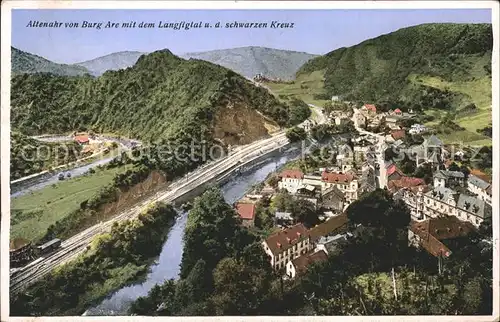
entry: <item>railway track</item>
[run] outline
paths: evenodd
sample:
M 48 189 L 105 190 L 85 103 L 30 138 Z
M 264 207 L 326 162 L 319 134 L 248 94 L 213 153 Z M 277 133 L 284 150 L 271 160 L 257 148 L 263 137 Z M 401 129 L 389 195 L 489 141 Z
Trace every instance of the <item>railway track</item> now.
M 171 202 L 200 185 L 209 181 L 240 164 L 242 165 L 254 159 L 262 154 L 285 145 L 288 141 L 283 130 L 270 138 L 264 139 L 245 146 L 238 147 L 233 154 L 228 156 L 221 160 L 211 162 L 195 170 L 183 178 L 178 179 L 172 182 L 166 189 L 161 191 L 105 222 L 93 226 L 69 238 L 61 243 L 61 247 L 55 252 L 45 256 L 35 264 L 29 264 L 20 271 L 11 276 L 10 285 L 10 291 L 15 294 L 47 274 L 58 266 L 67 262 L 73 259 L 86 250 L 87 246 L 91 243 L 95 236 L 110 231 L 114 223 L 134 218 L 148 205 L 155 202 Z

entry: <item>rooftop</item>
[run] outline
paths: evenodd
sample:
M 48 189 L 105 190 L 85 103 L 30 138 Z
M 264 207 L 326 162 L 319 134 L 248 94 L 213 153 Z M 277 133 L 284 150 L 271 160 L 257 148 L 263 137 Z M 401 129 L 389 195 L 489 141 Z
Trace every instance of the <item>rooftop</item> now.
M 306 227 L 301 223 L 295 225 L 271 235 L 265 241 L 273 254 L 276 255 L 290 248 L 294 245 L 303 240 L 309 237 L 310 234 Z
M 329 196 L 332 195 L 342 200 L 344 197 L 344 193 L 337 188 L 336 186 L 332 186 L 332 187 L 326 190 L 322 193 L 322 197 L 324 198 Z
M 327 172 L 326 171 L 322 173 L 322 180 L 329 183 L 349 183 L 353 180 L 355 179 L 354 175 L 350 174 Z
M 245 220 L 250 220 L 254 219 L 255 213 L 255 208 L 256 208 L 255 204 L 251 203 L 238 203 L 236 206 L 237 211 L 240 217 L 241 218 Z
M 394 191 L 394 190 L 398 190 L 404 188 L 413 188 L 421 186 L 423 190 L 426 185 L 424 180 L 420 178 L 410 177 L 402 177 L 401 179 L 389 181 L 388 185 L 388 189 Z
M 398 140 L 404 138 L 405 136 L 405 130 L 395 130 L 391 132 L 391 135 L 394 140 Z
M 342 214 L 337 216 L 329 218 L 328 220 L 310 229 L 310 236 L 313 241 L 317 240 L 322 237 L 327 236 L 345 227 L 348 223 L 348 219 L 346 214 Z
M 484 190 L 491 186 L 490 183 L 484 180 L 477 176 L 473 175 L 469 175 L 468 180 L 468 182 L 481 189 Z
M 298 179 L 302 179 L 304 176 L 303 172 L 299 170 L 292 170 L 288 169 L 290 170 L 285 170 L 281 172 L 280 177 L 285 178 L 291 178 Z
M 301 273 L 305 271 L 309 265 L 319 262 L 326 261 L 328 258 L 327 254 L 322 250 L 319 251 L 302 255 L 292 260 L 292 264 L 293 264 L 297 272 L 297 273 Z
M 429 137 L 430 138 L 425 139 L 424 144 L 425 145 L 427 145 L 427 147 L 441 147 L 443 146 L 443 142 L 435 135 L 434 134 Z
M 398 174 L 403 175 L 403 173 L 399 170 L 395 164 L 391 164 L 387 169 L 387 176 L 389 176 L 395 173 L 400 173 Z
M 491 183 L 491 176 L 490 176 L 478 169 L 471 169 L 470 174 L 471 175 L 473 175 L 489 183 Z
M 86 135 L 77 135 L 79 136 L 75 136 L 75 140 L 80 143 L 84 143 L 89 142 L 89 137 Z
M 280 219 L 291 220 L 293 219 L 291 215 L 293 215 L 289 212 L 276 212 L 275 214 L 275 218 Z
M 436 257 L 440 255 L 448 257 L 451 252 L 441 241 L 443 240 L 465 236 L 475 230 L 474 226 L 468 222 L 460 221 L 456 216 L 447 216 L 445 217 L 434 218 L 419 222 L 413 221 L 410 224 L 410 230 L 421 238 L 420 243 L 429 253 Z
M 434 173 L 434 177 L 439 178 L 445 179 L 452 178 L 463 178 L 466 176 L 460 171 L 455 171 L 443 170 L 439 170 Z
M 429 197 L 434 199 L 443 201 L 445 202 L 452 198 L 456 201 L 457 196 L 458 198 L 458 193 L 455 191 L 446 187 L 442 187 L 438 186 L 439 187 L 436 187 L 432 190 L 427 192 L 425 195 Z
M 375 112 L 376 112 L 376 106 L 372 104 L 364 104 L 364 106 L 362 107 L 364 107 L 368 110 Z
M 491 206 L 481 199 L 463 194 L 460 194 L 457 203 L 457 207 L 463 210 L 465 210 L 481 218 L 487 218 L 492 216 L 492 210 Z

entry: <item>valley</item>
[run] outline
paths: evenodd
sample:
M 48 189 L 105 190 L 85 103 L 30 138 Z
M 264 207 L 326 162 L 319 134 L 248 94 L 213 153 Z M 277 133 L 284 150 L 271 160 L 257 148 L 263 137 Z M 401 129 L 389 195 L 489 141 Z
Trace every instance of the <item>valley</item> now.
M 57 64 L 12 47 L 11 112 L 11 184 L 41 173 L 54 172 L 60 164 L 70 164 L 74 175 L 42 177 L 11 193 L 11 265 L 17 266 L 10 271 L 11 314 L 18 315 L 267 315 L 338 315 L 470 314 L 489 310 L 491 249 L 481 241 L 491 239 L 491 177 L 492 165 L 491 108 L 491 24 L 420 24 L 319 55 L 254 46 L 175 55 L 168 48 L 149 53 L 138 51 L 119 52 L 76 64 Z M 62 145 L 77 152 L 41 160 L 37 151 L 47 147 L 57 151 Z M 452 195 L 438 208 L 430 204 L 442 194 Z M 86 164 L 76 161 L 100 154 Z M 436 232 L 446 230 L 452 242 Z M 448 212 L 444 220 L 440 213 L 445 206 Z M 325 150 L 333 159 L 322 160 Z M 468 303 L 471 294 L 480 300 Z M 430 229 L 437 221 L 443 228 Z M 479 159 L 470 157 L 477 150 Z

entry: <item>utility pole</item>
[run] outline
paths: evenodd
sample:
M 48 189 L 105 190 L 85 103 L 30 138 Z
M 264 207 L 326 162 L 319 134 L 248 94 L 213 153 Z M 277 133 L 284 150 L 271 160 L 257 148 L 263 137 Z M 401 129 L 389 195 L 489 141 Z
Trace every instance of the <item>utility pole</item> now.
M 393 288 L 394 294 L 396 301 L 398 300 L 397 295 L 396 282 L 395 278 L 394 267 L 392 267 L 392 272 Z

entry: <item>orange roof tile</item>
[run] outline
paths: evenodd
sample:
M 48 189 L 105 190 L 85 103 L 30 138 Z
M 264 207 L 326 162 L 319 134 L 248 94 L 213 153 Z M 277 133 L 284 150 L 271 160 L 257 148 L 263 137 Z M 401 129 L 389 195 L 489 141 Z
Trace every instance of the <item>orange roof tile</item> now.
M 242 219 L 246 220 L 250 220 L 254 219 L 256 206 L 252 203 L 238 203 L 236 206 L 238 214 L 239 214 Z
M 319 262 L 326 261 L 328 258 L 327 254 L 322 250 L 319 251 L 302 255 L 292 260 L 292 262 L 295 268 L 297 273 L 302 273 L 306 271 L 308 266 L 316 262 Z
M 285 178 L 289 178 L 302 179 L 304 176 L 303 172 L 299 170 L 285 170 L 281 172 L 280 177 Z
M 331 173 L 324 171 L 322 174 L 322 180 L 329 183 L 350 183 L 355 177 L 355 176 L 351 174 L 335 173 Z
M 283 230 L 273 234 L 266 239 L 267 244 L 273 254 L 276 255 L 290 248 L 294 245 L 303 240 L 309 237 L 309 232 L 305 226 L 301 223 L 295 225 Z

